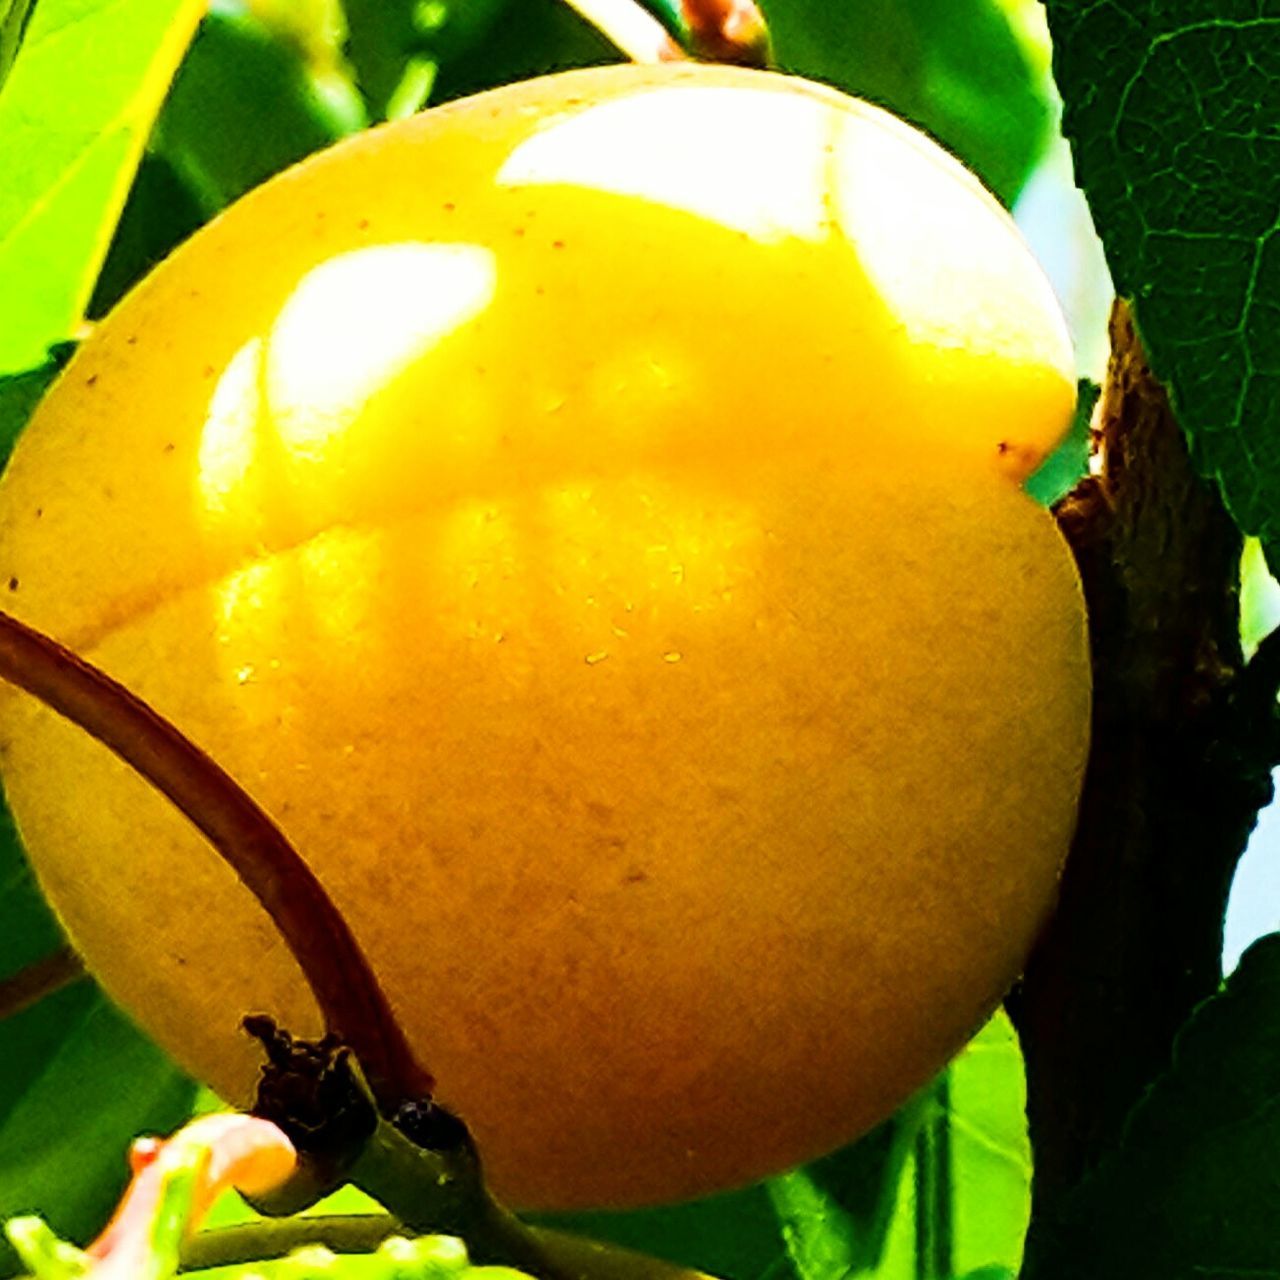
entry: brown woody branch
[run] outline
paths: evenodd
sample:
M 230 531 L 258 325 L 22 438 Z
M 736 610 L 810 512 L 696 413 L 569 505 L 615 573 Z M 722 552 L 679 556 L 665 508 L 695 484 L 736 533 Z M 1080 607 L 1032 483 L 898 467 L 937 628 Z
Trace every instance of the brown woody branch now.
M 1277 761 L 1276 687 L 1280 680 L 1280 644 L 1272 640 L 1245 670 L 1239 640 L 1238 583 L 1242 539 L 1215 492 L 1198 478 L 1164 392 L 1148 368 L 1129 308 L 1117 303 L 1111 319 L 1112 358 L 1094 426 L 1095 470 L 1055 511 L 1079 564 L 1089 610 L 1094 674 L 1093 738 L 1077 833 L 1062 881 L 1059 907 L 1008 1006 L 1021 1034 L 1028 1072 L 1028 1111 L 1036 1163 L 1029 1256 L 1034 1256 L 1037 1224 L 1049 1223 L 1061 1199 L 1118 1140 L 1129 1109 L 1169 1061 L 1173 1037 L 1195 1005 L 1219 989 L 1224 916 L 1231 878 L 1260 808 L 1271 796 L 1270 770 Z

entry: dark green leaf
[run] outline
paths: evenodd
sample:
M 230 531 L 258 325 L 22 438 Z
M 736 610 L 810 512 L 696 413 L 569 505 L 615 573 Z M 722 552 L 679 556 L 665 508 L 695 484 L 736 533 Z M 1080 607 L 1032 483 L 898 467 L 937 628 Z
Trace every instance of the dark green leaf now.
M 5 465 L 18 436 L 38 403 L 56 376 L 71 349 L 69 344 L 62 354 L 53 356 L 40 367 L 20 373 L 0 376 L 0 470 Z M 0 857 L 0 876 L 3 875 L 3 861 Z
M 594 1213 L 538 1215 L 536 1220 L 544 1225 L 627 1247 L 679 1264 L 700 1269 L 723 1280 L 800 1280 L 789 1263 L 765 1187 L 757 1186 L 690 1204 L 620 1213 Z
M 158 122 L 153 147 L 196 195 L 207 217 L 278 171 L 363 125 L 359 108 L 327 91 L 314 77 L 298 44 L 279 38 L 249 13 L 218 9 L 207 15 L 176 77 Z
M 1048 0 L 1059 85 L 1065 102 L 1064 128 L 1074 145 L 1078 178 L 1089 199 L 1118 292 L 1135 300 L 1135 315 L 1153 368 L 1166 384 L 1204 474 L 1219 480 L 1226 502 L 1242 529 L 1263 539 L 1273 571 L 1280 570 L 1280 238 L 1275 233 L 1280 197 L 1280 3 L 1272 0 L 1110 0 L 1084 6 L 1071 0 Z
M 102 316 L 140 279 L 201 225 L 206 216 L 196 199 L 165 160 L 152 154 L 144 156 L 88 307 L 88 314 L 92 319 Z
M 1197 1008 L 1176 1041 L 1172 1065 L 1133 1110 L 1121 1145 L 1074 1194 L 1056 1222 L 1036 1224 L 1030 1261 L 1037 1277 L 1125 1280 L 1149 1276 L 1167 1280 L 1205 1280 L 1280 1275 L 1280 1233 L 1276 1229 L 1277 1188 L 1280 1184 L 1280 934 L 1272 934 L 1250 947 L 1222 992 Z
M 929 132 L 966 162 L 1007 205 L 1013 201 L 1048 141 L 1051 116 L 1047 87 L 996 0 L 859 0 L 858 4 L 817 0 L 761 0 L 779 66 L 877 102 Z
M 385 118 L 415 65 L 444 66 L 473 51 L 488 34 L 505 11 L 513 6 L 510 0 L 345 0 L 349 34 L 346 51 L 373 118 Z M 525 30 L 524 13 L 512 25 Z
M 202 0 L 43 0 L 35 9 L 0 100 L 0 299 L 0 374 L 38 364 L 50 344 L 71 337 L 81 319 L 152 122 L 203 7 Z
M 579 66 L 596 65 L 622 61 L 622 55 L 600 32 L 576 14 L 564 0 L 518 0 L 519 17 L 497 23 L 487 39 L 468 52 L 441 65 L 433 92 L 433 101 L 443 101 L 506 83 Z
M 43 900 L 22 850 L 8 810 L 0 804 L 0 978 L 8 978 L 64 945 L 64 937 L 56 920 Z M 84 1006 L 83 992 L 64 991 L 0 1023 L 0 1041 L 6 1048 L 0 1055 L 0 1124 L 56 1048 L 64 1027 Z M 4 1162 L 0 1151 L 0 1170 Z

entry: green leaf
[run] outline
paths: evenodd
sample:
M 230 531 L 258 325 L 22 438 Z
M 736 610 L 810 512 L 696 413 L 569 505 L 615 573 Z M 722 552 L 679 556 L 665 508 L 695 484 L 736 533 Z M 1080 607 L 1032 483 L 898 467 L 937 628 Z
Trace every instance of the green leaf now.
M 871 99 L 927 131 L 963 159 L 1008 206 L 1014 200 L 1050 138 L 1051 112 L 1048 86 L 997 0 L 859 0 L 857 4 L 815 0 L 761 0 L 772 38 L 775 59 L 782 69 L 824 81 L 848 92 Z
M 496 23 L 487 38 L 460 55 L 441 63 L 431 97 L 436 103 L 507 83 L 580 66 L 598 65 L 622 61 L 624 56 L 594 27 L 585 21 L 563 0 L 519 0 L 519 21 L 508 20 Z
M 928 1092 L 917 1096 L 890 1119 L 860 1141 L 829 1156 L 769 1181 L 768 1188 L 788 1251 L 800 1280 L 821 1280 L 875 1270 L 882 1258 L 898 1197 L 899 1182 L 928 1106 Z
M 991 1020 L 949 1070 L 948 1111 L 952 1194 L 953 1265 L 957 1274 L 994 1267 L 1017 1272 L 1029 1217 L 1032 1158 L 1027 1128 L 1025 1072 L 1017 1034 L 1002 1011 Z
M 1280 934 L 1269 935 L 1251 946 L 1221 992 L 1198 1007 L 1176 1039 L 1171 1066 L 1132 1111 L 1121 1145 L 1075 1192 L 1056 1221 L 1036 1223 L 1028 1253 L 1029 1270 L 1038 1277 L 1129 1280 L 1142 1275 L 1168 1280 L 1209 1280 L 1280 1275 L 1280 1233 L 1276 1229 L 1277 1187 L 1280 1183 Z
M 31 12 L 35 0 L 0 0 L 0 90 L 3 87 L 21 44 Z
M 62 1236 L 83 1244 L 101 1229 L 128 1180 L 127 1151 L 130 1140 L 139 1133 L 166 1133 L 187 1117 L 194 1091 L 193 1083 L 156 1047 L 137 1030 L 93 986 L 73 993 L 78 997 L 74 1020 L 68 1020 L 57 1048 L 10 1107 L 0 1126 L 0 1219 L 38 1212 Z M 0 1248 L 0 1274 L 10 1273 L 15 1261 L 5 1245 Z M 24 1053 L 24 1042 L 15 1036 L 12 1042 Z
M 1273 0 L 1204 3 L 1200 0 L 1108 0 L 1083 6 L 1070 0 L 1046 0 L 1064 109 L 1063 127 L 1074 146 L 1078 179 L 1089 200 L 1118 292 L 1135 300 L 1135 315 L 1152 367 L 1166 385 L 1204 475 L 1218 479 L 1227 505 L 1244 532 L 1262 538 L 1273 573 L 1280 568 L 1280 237 L 1276 235 L 1280 190 L 1280 143 L 1276 106 L 1280 72 L 1280 6 Z
M 9 811 L 0 806 L 0 978 L 6 979 L 65 945 L 61 929 L 43 899 L 20 846 Z M 79 991 L 67 989 L 0 1024 L 0 1036 L 6 1047 L 0 1058 L 0 1126 L 25 1089 L 38 1076 L 50 1054 L 56 1050 L 63 1028 L 83 1011 L 85 997 Z M 3 1167 L 3 1154 L 0 1150 L 0 1171 Z
M 415 66 L 429 64 L 437 68 L 470 53 L 486 38 L 504 11 L 511 7 L 511 0 L 345 0 L 349 31 L 346 53 L 355 70 L 358 83 L 375 118 L 385 118 Z M 531 34 L 523 11 L 518 22 L 507 24 L 515 27 L 526 39 Z
M 789 1262 L 765 1186 L 761 1185 L 687 1204 L 633 1211 L 529 1215 L 532 1221 L 552 1228 L 619 1245 L 728 1280 L 800 1280 Z
M 205 18 L 178 72 L 156 127 L 154 148 L 198 198 L 206 218 L 285 167 L 364 126 L 363 110 L 353 98 L 334 94 L 335 80 L 317 81 L 299 43 L 277 37 L 250 13 L 220 6 Z
M 938 1275 L 936 1263 L 945 1261 L 945 1275 L 990 1271 L 993 1276 L 1017 1272 L 1029 1214 L 1031 1161 L 1025 1110 L 1025 1071 L 1016 1035 L 1004 1012 L 998 1012 L 947 1069 L 944 1088 L 922 1094 L 926 1107 L 915 1145 L 901 1176 L 896 1208 L 882 1256 L 874 1272 L 874 1280 L 911 1280 Z
M 57 357 L 51 357 L 39 367 L 10 375 L 0 375 L 0 470 L 4 466 L 19 434 L 42 397 L 55 378 L 71 349 L 69 344 Z M 0 854 L 0 876 L 3 875 L 3 858 Z
M 1086 379 L 1081 379 L 1078 384 L 1076 408 L 1070 428 L 1057 447 L 1027 480 L 1024 486 L 1029 495 L 1043 506 L 1050 507 L 1072 489 L 1087 472 L 1091 419 L 1100 394 L 1100 386 Z
M 18 57 L 0 96 L 0 276 L 0 374 L 39 364 L 49 345 L 72 336 L 83 315 L 152 122 L 203 7 L 203 0 L 41 0 L 30 20 Z
M 104 315 L 136 283 L 204 222 L 207 217 L 196 198 L 165 159 L 148 153 L 143 158 L 86 311 L 92 319 Z

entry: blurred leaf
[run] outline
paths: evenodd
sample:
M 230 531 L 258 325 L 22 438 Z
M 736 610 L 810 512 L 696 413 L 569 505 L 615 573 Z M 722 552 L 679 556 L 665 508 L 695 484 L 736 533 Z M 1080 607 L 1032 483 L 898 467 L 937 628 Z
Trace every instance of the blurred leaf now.
M 301 51 L 305 60 L 315 73 L 323 75 L 330 72 L 347 73 L 343 50 L 348 38 L 347 23 L 342 0 L 243 0 L 242 8 L 250 13 L 275 36 L 291 42 Z
M 38 403 L 56 376 L 74 346 L 67 344 L 66 349 L 57 356 L 52 356 L 38 367 L 19 373 L 0 376 L 0 470 L 5 464 L 18 436 Z M 0 851 L 0 883 L 4 875 L 4 853 Z M 0 968 L 3 967 L 3 944 L 0 942 Z M 0 919 L 3 918 L 3 899 L 0 899 Z
M 440 102 L 500 85 L 574 67 L 612 63 L 624 60 L 618 50 L 562 0 L 513 0 L 518 7 L 518 19 L 509 14 L 492 28 L 488 39 L 460 55 L 441 63 L 433 91 L 433 102 Z
M 0 99 L 0 264 L 0 374 L 38 364 L 50 344 L 72 336 L 82 316 L 152 122 L 204 5 L 202 0 L 40 0 Z
M 207 218 L 273 174 L 364 125 L 362 110 L 353 100 L 341 101 L 321 91 L 297 45 L 277 38 L 250 13 L 220 8 L 211 12 L 203 22 L 181 66 L 157 124 L 154 148 L 198 197 Z
M 790 1265 L 765 1186 L 761 1185 L 687 1204 L 633 1211 L 528 1215 L 533 1222 L 631 1248 L 669 1261 L 702 1270 L 725 1280 L 801 1280 Z
M 138 1031 L 91 985 L 62 995 L 78 997 L 63 1014 L 71 1014 L 57 1048 L 10 1107 L 0 1127 L 0 1219 L 37 1212 L 61 1235 L 83 1244 L 101 1229 L 128 1179 L 127 1151 L 130 1140 L 139 1133 L 166 1132 L 180 1124 L 189 1111 L 195 1087 L 167 1057 Z M 0 1246 L 0 1273 L 10 1272 L 15 1262 L 7 1244 Z M 25 1053 L 25 1041 L 14 1038 L 12 1050 Z
M 34 0 L 0 0 L 0 89 L 2 89 L 18 52 L 29 21 Z
M 1276 95 L 1280 77 L 1280 5 L 1235 0 L 1211 6 L 1189 0 L 1107 0 L 1089 5 L 1047 0 L 1066 132 L 1074 146 L 1078 180 L 1087 194 L 1118 292 L 1135 300 L 1135 315 L 1152 367 L 1165 383 L 1203 473 L 1219 481 L 1228 506 L 1243 531 L 1262 538 L 1273 572 L 1280 570 L 1280 242 L 1274 231 L 1280 200 L 1280 129 Z
M 194 196 L 164 159 L 148 153 L 143 158 L 87 309 L 90 319 L 102 316 L 136 283 L 203 223 L 206 215 Z
M 829 83 L 850 93 L 871 99 L 934 135 L 973 169 L 1007 206 L 1012 203 L 1050 138 L 1051 113 L 1047 86 L 997 0 L 859 0 L 857 4 L 815 0 L 760 0 L 772 37 L 775 59 L 783 69 Z
M 897 1201 L 900 1179 L 927 1107 L 927 1093 L 920 1095 L 860 1141 L 790 1173 L 771 1179 L 767 1185 L 788 1251 L 800 1280 L 826 1280 L 873 1270 L 880 1264 Z
M 7 808 L 0 806 L 0 978 L 8 978 L 61 947 L 65 941 L 58 923 L 44 901 L 32 875 Z M 83 990 L 66 990 L 0 1023 L 0 1044 L 5 1045 L 0 1057 L 0 1125 L 56 1047 L 64 1025 L 83 1008 Z M 4 1164 L 4 1152 L 0 1149 L 0 1170 Z
M 1057 1221 L 1035 1224 L 1028 1256 L 1029 1270 L 1039 1278 L 1124 1280 L 1147 1275 L 1165 1280 L 1211 1280 L 1280 1275 L 1280 1237 L 1275 1221 L 1280 1169 L 1280 934 L 1271 934 L 1248 949 L 1222 991 L 1197 1008 L 1177 1038 L 1171 1067 L 1149 1090 L 1132 1112 L 1119 1150 L 1107 1157 L 1066 1203 Z
M 375 118 L 385 118 L 415 67 L 428 63 L 438 68 L 474 50 L 493 28 L 500 17 L 515 6 L 521 17 L 504 25 L 517 28 L 516 35 L 527 32 L 523 0 L 473 0 L 345 0 L 349 29 L 347 54 L 355 70 L 357 81 Z

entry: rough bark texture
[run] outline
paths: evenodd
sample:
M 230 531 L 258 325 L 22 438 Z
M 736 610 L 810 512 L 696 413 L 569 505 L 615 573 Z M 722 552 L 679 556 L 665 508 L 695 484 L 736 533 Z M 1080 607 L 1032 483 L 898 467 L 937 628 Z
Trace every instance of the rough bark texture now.
M 1027 1056 L 1029 1122 L 1035 1154 L 1033 1225 L 1050 1223 L 1059 1200 L 1117 1140 L 1130 1107 L 1168 1062 L 1172 1039 L 1194 1005 L 1219 988 L 1222 923 L 1232 873 L 1261 805 L 1270 798 L 1270 770 L 1275 758 L 1273 652 L 1262 653 L 1245 673 L 1238 638 L 1239 534 L 1212 489 L 1198 479 L 1164 393 L 1148 369 L 1127 305 L 1112 312 L 1112 361 L 1094 425 L 1095 470 L 1055 512 L 1079 562 L 1090 614 L 1095 683 L 1093 741 L 1078 830 L 1062 883 L 1060 905 L 1009 1005 Z

